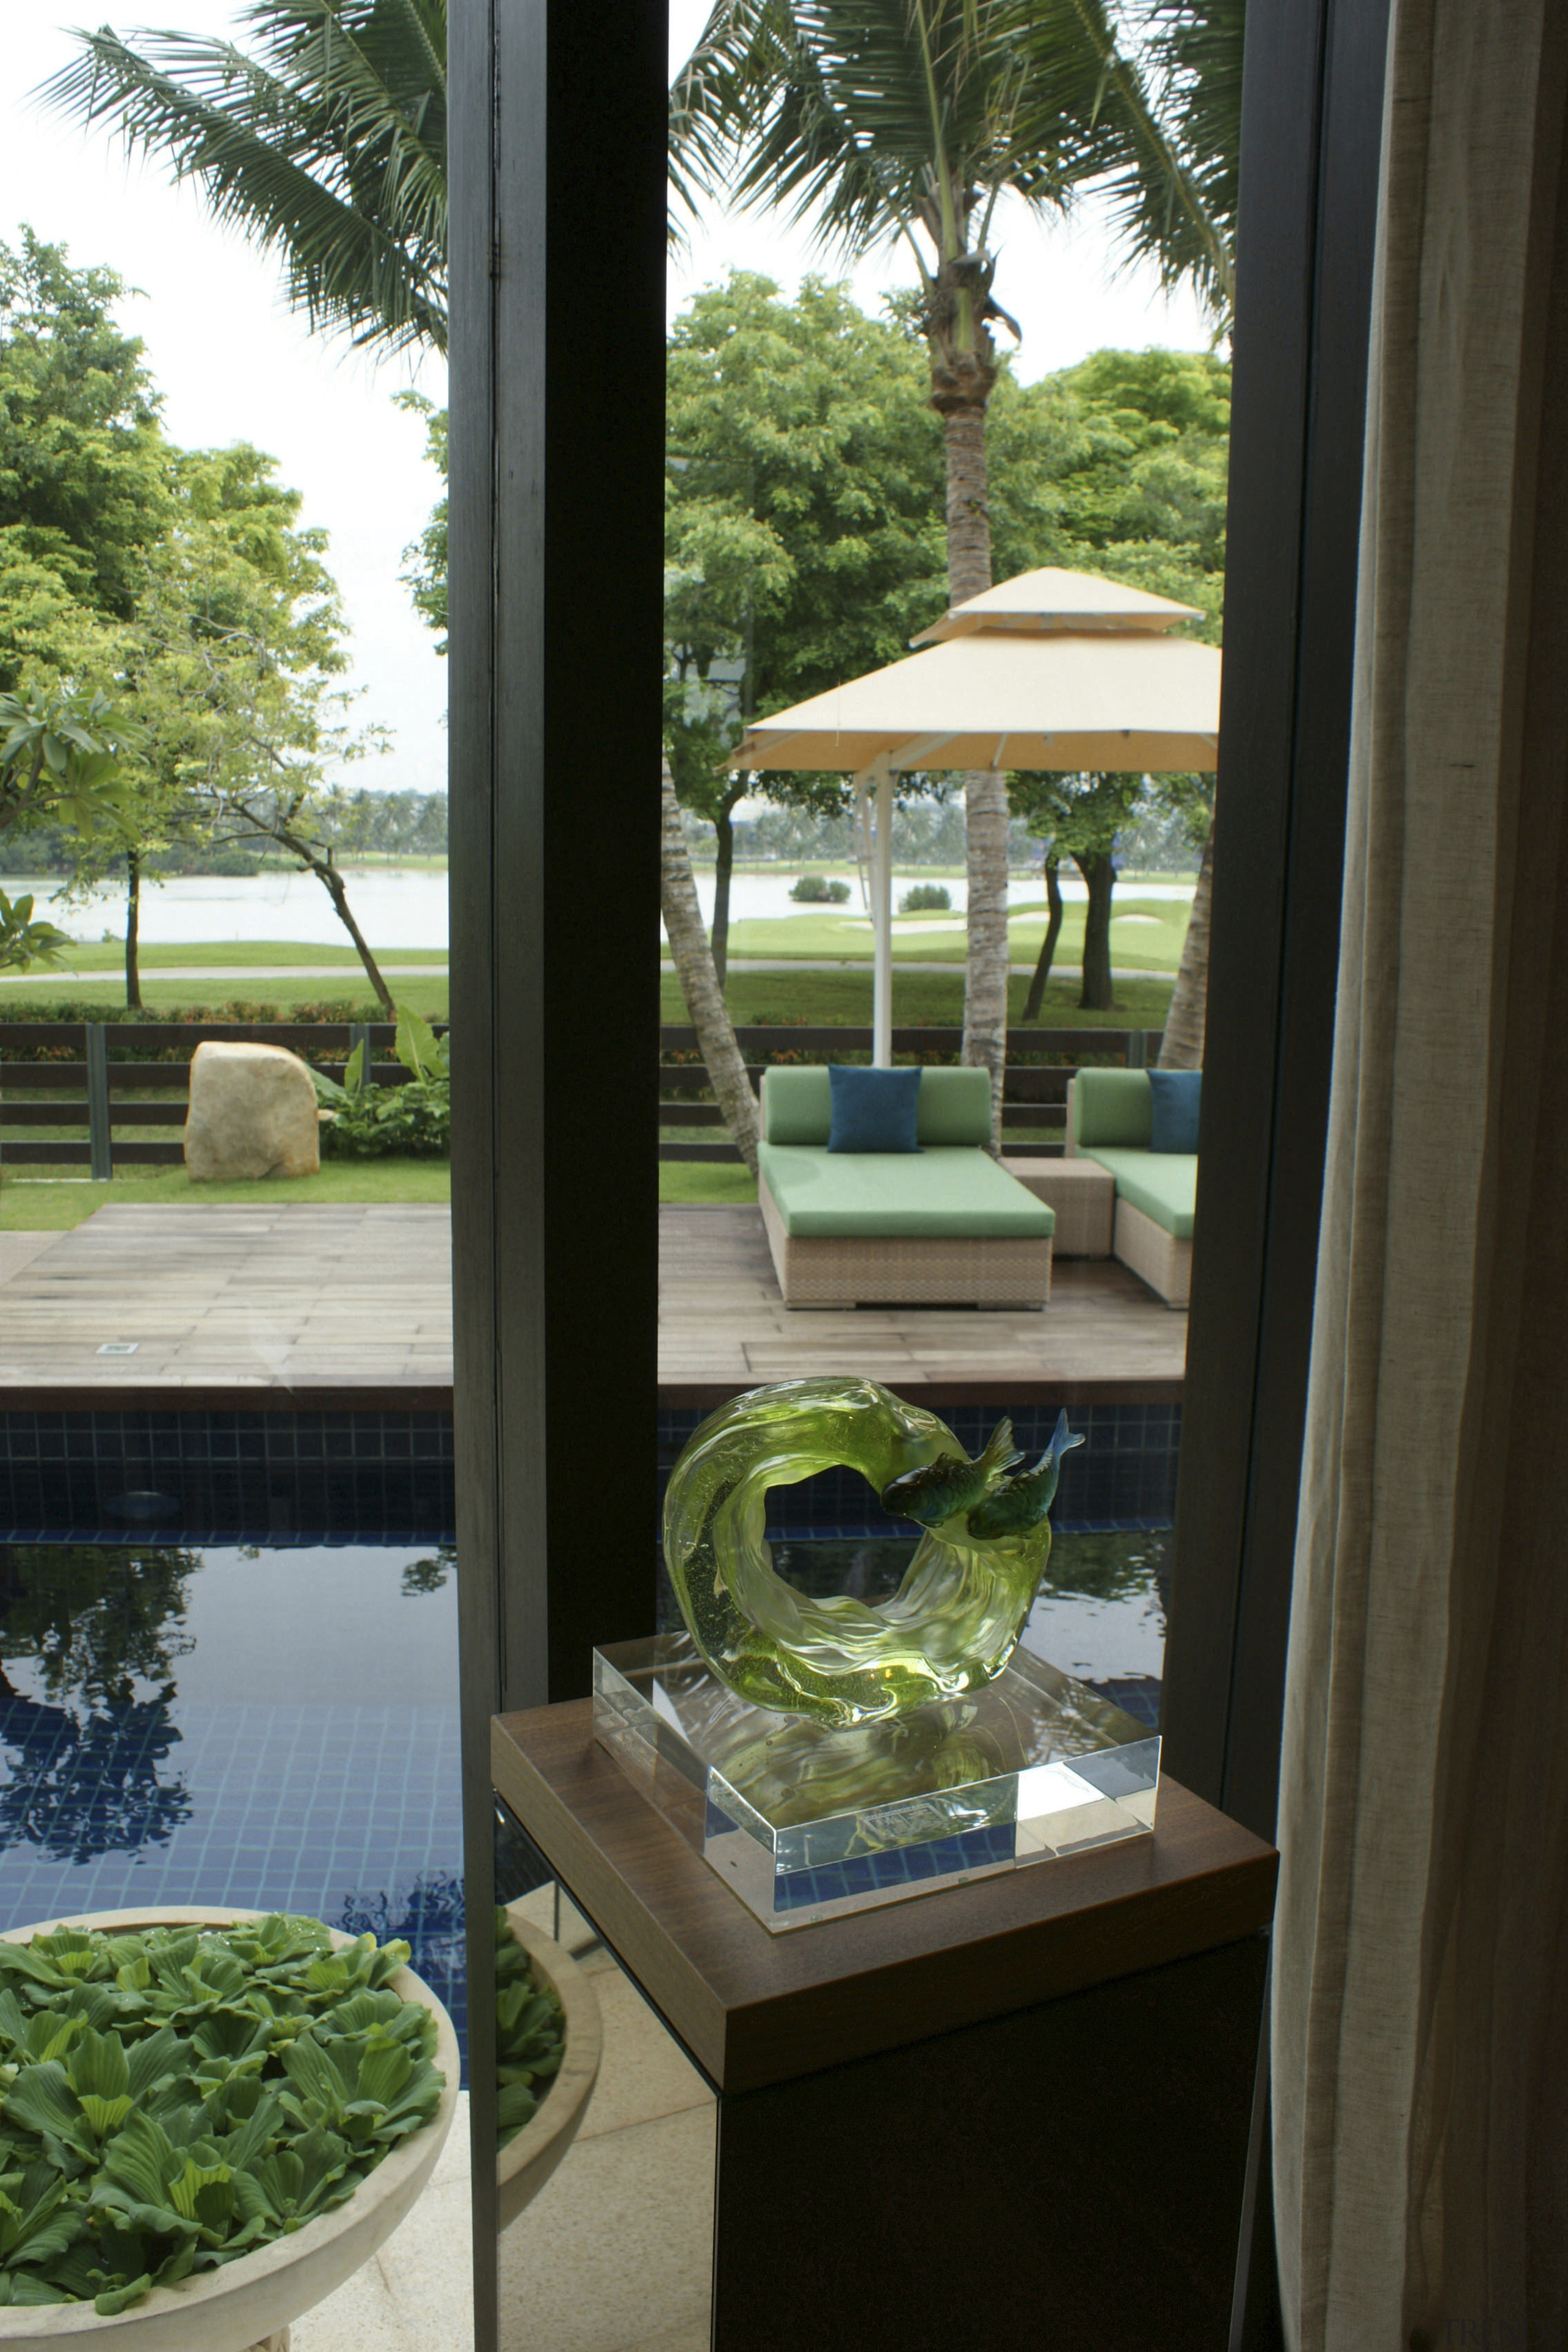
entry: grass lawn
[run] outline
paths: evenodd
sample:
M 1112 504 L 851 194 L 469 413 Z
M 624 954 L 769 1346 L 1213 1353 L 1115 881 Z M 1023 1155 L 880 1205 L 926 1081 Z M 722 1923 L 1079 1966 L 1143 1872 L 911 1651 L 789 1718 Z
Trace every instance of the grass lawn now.
M 732 958 L 808 959 L 873 956 L 872 926 L 852 905 L 805 915 L 735 922 L 729 935 Z M 1184 898 L 1119 898 L 1111 922 L 1111 949 L 1116 961 L 1132 968 L 1175 971 L 1187 924 L 1190 903 Z M 966 933 L 962 915 L 950 920 L 929 913 L 893 918 L 892 954 L 896 964 L 963 961 Z M 1043 900 L 1009 910 L 1009 950 L 1014 961 L 1037 958 L 1044 938 L 1047 913 Z M 1065 964 L 1081 961 L 1085 910 L 1082 901 L 1068 903 L 1057 954 Z
M 450 1170 L 447 1161 L 388 1159 L 373 1161 L 328 1161 L 317 1177 L 248 1182 L 192 1184 L 183 1167 L 151 1168 L 117 1176 L 109 1183 L 54 1179 L 49 1169 L 0 1171 L 0 1231 L 66 1230 L 76 1226 L 100 1208 L 112 1203 L 148 1205 L 357 1202 L 445 1202 L 450 1198 Z
M 661 1204 L 755 1205 L 757 1199 L 757 1184 L 742 1163 L 698 1162 L 659 1162 L 659 1200 Z
M 363 964 L 352 946 L 322 945 L 309 942 L 247 940 L 210 943 L 158 943 L 142 941 L 140 961 L 144 968 L 297 966 L 341 967 L 363 976 Z M 74 972 L 109 971 L 123 977 L 124 948 L 121 940 L 74 943 L 67 963 L 53 975 L 37 969 L 34 980 L 65 979 Z M 376 960 L 423 964 L 444 972 L 448 960 L 446 948 L 398 947 L 375 948 Z
M 244 981 L 143 980 L 144 1015 L 153 1021 L 177 1008 L 200 1007 L 215 1021 L 242 1017 L 228 1009 L 236 1003 L 246 1006 L 245 1018 L 254 1018 L 253 1006 L 276 1007 L 276 1018 L 286 1021 L 297 1017 L 297 1008 L 345 1004 L 353 1019 L 384 1019 L 357 959 L 350 957 L 340 975 L 288 979 L 259 971 L 254 983 Z M 116 978 L 33 971 L 22 987 L 0 986 L 0 1020 L 83 1018 L 82 1006 L 123 1007 L 125 996 L 122 965 Z M 449 1012 L 449 984 L 444 962 L 432 968 L 430 978 L 393 976 L 387 982 L 396 1003 L 411 1005 L 429 1019 L 447 1019 Z M 77 1010 L 58 1015 L 51 1008 L 66 1003 Z M 223 956 L 203 950 L 208 962 L 220 963 Z
M 868 965 L 864 971 L 832 971 L 731 972 L 724 994 L 736 1025 L 803 1021 L 811 1025 L 871 1026 L 872 977 Z M 1172 991 L 1172 981 L 1123 979 L 1117 982 L 1117 1005 L 1106 1013 L 1079 1009 L 1078 980 L 1047 982 L 1039 1025 L 1047 1028 L 1163 1026 Z M 963 982 L 962 974 L 915 970 L 899 970 L 893 984 L 893 1018 L 898 1026 L 962 1026 Z M 684 1026 L 689 1021 L 678 978 L 671 972 L 661 977 L 661 1023 Z M 1009 982 L 1010 1020 L 1020 1024 L 1029 981 L 1017 973 Z

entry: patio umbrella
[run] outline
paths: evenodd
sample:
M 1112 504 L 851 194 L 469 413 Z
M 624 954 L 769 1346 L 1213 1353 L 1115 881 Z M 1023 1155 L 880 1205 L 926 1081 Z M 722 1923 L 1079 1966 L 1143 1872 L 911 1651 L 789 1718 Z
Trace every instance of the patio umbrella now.
M 863 822 L 874 815 L 870 865 L 874 935 L 874 1062 L 891 1062 L 891 814 L 895 774 L 934 770 L 1009 769 L 1028 772 L 1212 770 L 1216 764 L 1221 656 L 1217 649 L 1166 634 L 1178 621 L 1199 616 L 1191 609 L 1094 576 L 1048 568 L 1022 575 L 958 606 L 923 634 L 928 648 L 752 724 L 725 762 L 731 769 L 836 771 L 854 773 Z

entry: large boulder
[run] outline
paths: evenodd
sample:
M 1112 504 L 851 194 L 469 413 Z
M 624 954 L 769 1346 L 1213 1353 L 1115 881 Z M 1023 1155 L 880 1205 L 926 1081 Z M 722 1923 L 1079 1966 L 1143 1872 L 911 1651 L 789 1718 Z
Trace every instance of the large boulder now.
M 293 1052 L 273 1045 L 207 1042 L 198 1045 L 190 1067 L 189 1106 L 184 1140 L 186 1165 L 192 1181 L 236 1181 L 311 1175 L 320 1171 L 318 1106 L 314 1086 L 306 1064 Z

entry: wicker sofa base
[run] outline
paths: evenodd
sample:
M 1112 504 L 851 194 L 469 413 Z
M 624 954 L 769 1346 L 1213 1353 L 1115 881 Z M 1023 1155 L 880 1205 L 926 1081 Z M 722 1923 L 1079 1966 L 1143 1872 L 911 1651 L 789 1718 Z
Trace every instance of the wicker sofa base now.
M 1050 1236 L 1021 1240 L 910 1237 L 906 1238 L 791 1236 L 764 1179 L 759 1181 L 759 1198 L 770 1248 L 786 1307 L 794 1308 L 839 1308 L 865 1305 L 971 1305 L 983 1307 L 1041 1308 L 1049 1303 L 1053 1244 Z
M 1118 1198 L 1115 1211 L 1114 1255 L 1160 1295 L 1168 1307 L 1183 1309 L 1188 1307 L 1191 1283 L 1192 1240 L 1178 1238 L 1124 1199 Z

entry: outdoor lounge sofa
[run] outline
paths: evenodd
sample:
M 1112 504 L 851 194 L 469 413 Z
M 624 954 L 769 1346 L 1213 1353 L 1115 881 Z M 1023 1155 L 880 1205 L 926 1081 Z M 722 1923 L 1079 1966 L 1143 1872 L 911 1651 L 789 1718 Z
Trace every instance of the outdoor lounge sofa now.
M 1153 1104 L 1149 1074 L 1142 1069 L 1081 1069 L 1068 1086 L 1066 1155 L 1089 1157 L 1111 1173 L 1117 1184 L 1112 1253 L 1174 1309 L 1188 1305 L 1197 1167 L 1197 1153 L 1152 1150 Z
M 759 1194 L 767 1235 L 786 1307 L 805 1308 L 889 1304 L 1042 1307 L 1049 1301 L 1055 1213 L 1005 1172 L 984 1149 L 990 1132 L 990 1078 L 982 1068 L 932 1067 L 921 1072 L 917 1115 L 918 1152 L 828 1152 L 832 1091 L 826 1067 L 772 1068 L 763 1076 Z

